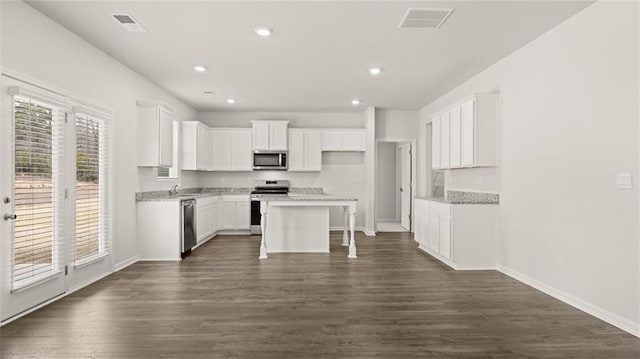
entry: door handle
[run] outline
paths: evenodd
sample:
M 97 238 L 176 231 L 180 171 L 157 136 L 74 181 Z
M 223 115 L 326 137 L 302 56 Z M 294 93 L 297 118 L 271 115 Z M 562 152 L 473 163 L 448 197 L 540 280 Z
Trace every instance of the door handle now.
M 15 220 L 17 219 L 17 215 L 15 214 L 11 214 L 5 213 L 3 217 L 4 220 L 6 221 L 11 220 Z

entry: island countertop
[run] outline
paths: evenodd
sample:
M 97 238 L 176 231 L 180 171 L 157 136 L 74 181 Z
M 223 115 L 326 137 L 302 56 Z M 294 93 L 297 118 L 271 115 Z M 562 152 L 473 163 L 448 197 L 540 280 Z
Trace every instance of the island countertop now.
M 302 194 L 304 193 L 296 194 L 290 194 L 288 195 L 271 195 L 267 194 L 259 195 L 252 195 L 261 201 L 304 201 L 308 202 L 315 201 L 356 201 L 359 199 L 352 197 L 339 195 L 325 194 Z

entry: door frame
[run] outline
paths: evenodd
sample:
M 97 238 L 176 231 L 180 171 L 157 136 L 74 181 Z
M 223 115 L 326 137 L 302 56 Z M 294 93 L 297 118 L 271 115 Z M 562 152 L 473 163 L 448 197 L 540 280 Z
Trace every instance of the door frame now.
M 416 196 L 417 160 L 416 161 L 417 154 L 417 140 L 409 138 L 377 138 L 376 141 L 376 154 L 377 152 L 377 148 L 379 143 L 394 143 L 398 144 L 405 143 L 409 143 L 411 152 L 411 187 L 410 206 L 411 222 L 410 220 L 411 227 L 408 232 L 414 232 L 415 228 L 414 214 L 415 212 L 415 201 L 412 199 Z M 377 225 L 378 221 L 377 218 L 374 218 L 375 222 L 374 224 L 377 232 Z M 378 202 L 378 198 L 375 198 L 373 202 Z M 376 197 L 377 197 L 377 191 L 378 190 L 374 191 Z M 376 167 L 377 165 L 377 155 L 376 157 Z

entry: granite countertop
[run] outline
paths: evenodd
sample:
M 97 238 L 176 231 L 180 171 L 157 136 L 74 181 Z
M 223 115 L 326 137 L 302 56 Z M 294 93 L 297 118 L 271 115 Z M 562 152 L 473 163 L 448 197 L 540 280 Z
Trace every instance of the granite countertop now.
M 434 201 L 443 203 L 454 204 L 499 204 L 499 194 L 494 193 L 476 192 L 462 191 L 458 191 L 448 190 L 446 198 L 442 197 L 413 197 L 416 199 Z
M 357 201 L 357 198 L 346 196 L 327 194 L 323 193 L 309 194 L 305 194 L 302 193 L 298 194 L 290 194 L 286 196 L 282 195 L 256 195 L 255 197 L 263 201 Z
M 180 189 L 177 195 L 170 195 L 168 190 L 160 191 L 136 192 L 136 201 L 178 201 L 188 199 L 194 199 L 211 196 L 226 195 L 248 195 L 255 189 L 251 187 L 215 187 L 211 188 L 194 188 Z M 289 192 L 294 196 L 313 196 L 324 195 L 322 187 L 292 187 Z

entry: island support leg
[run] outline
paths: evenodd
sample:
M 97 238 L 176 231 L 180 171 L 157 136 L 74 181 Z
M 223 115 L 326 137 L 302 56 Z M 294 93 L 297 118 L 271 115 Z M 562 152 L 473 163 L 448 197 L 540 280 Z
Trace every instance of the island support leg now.
M 344 215 L 344 229 L 343 233 L 342 246 L 345 246 L 343 247 L 349 246 L 348 232 L 349 224 L 349 216 L 348 207 L 344 205 L 343 209 Z
M 261 214 L 261 241 L 260 254 L 259 259 L 266 259 L 268 258 L 267 254 L 266 239 L 266 235 L 267 213 L 267 203 L 265 202 L 261 202 L 260 206 Z
M 355 237 L 355 208 L 349 208 L 350 230 L 350 240 L 348 258 L 357 258 L 356 252 Z

